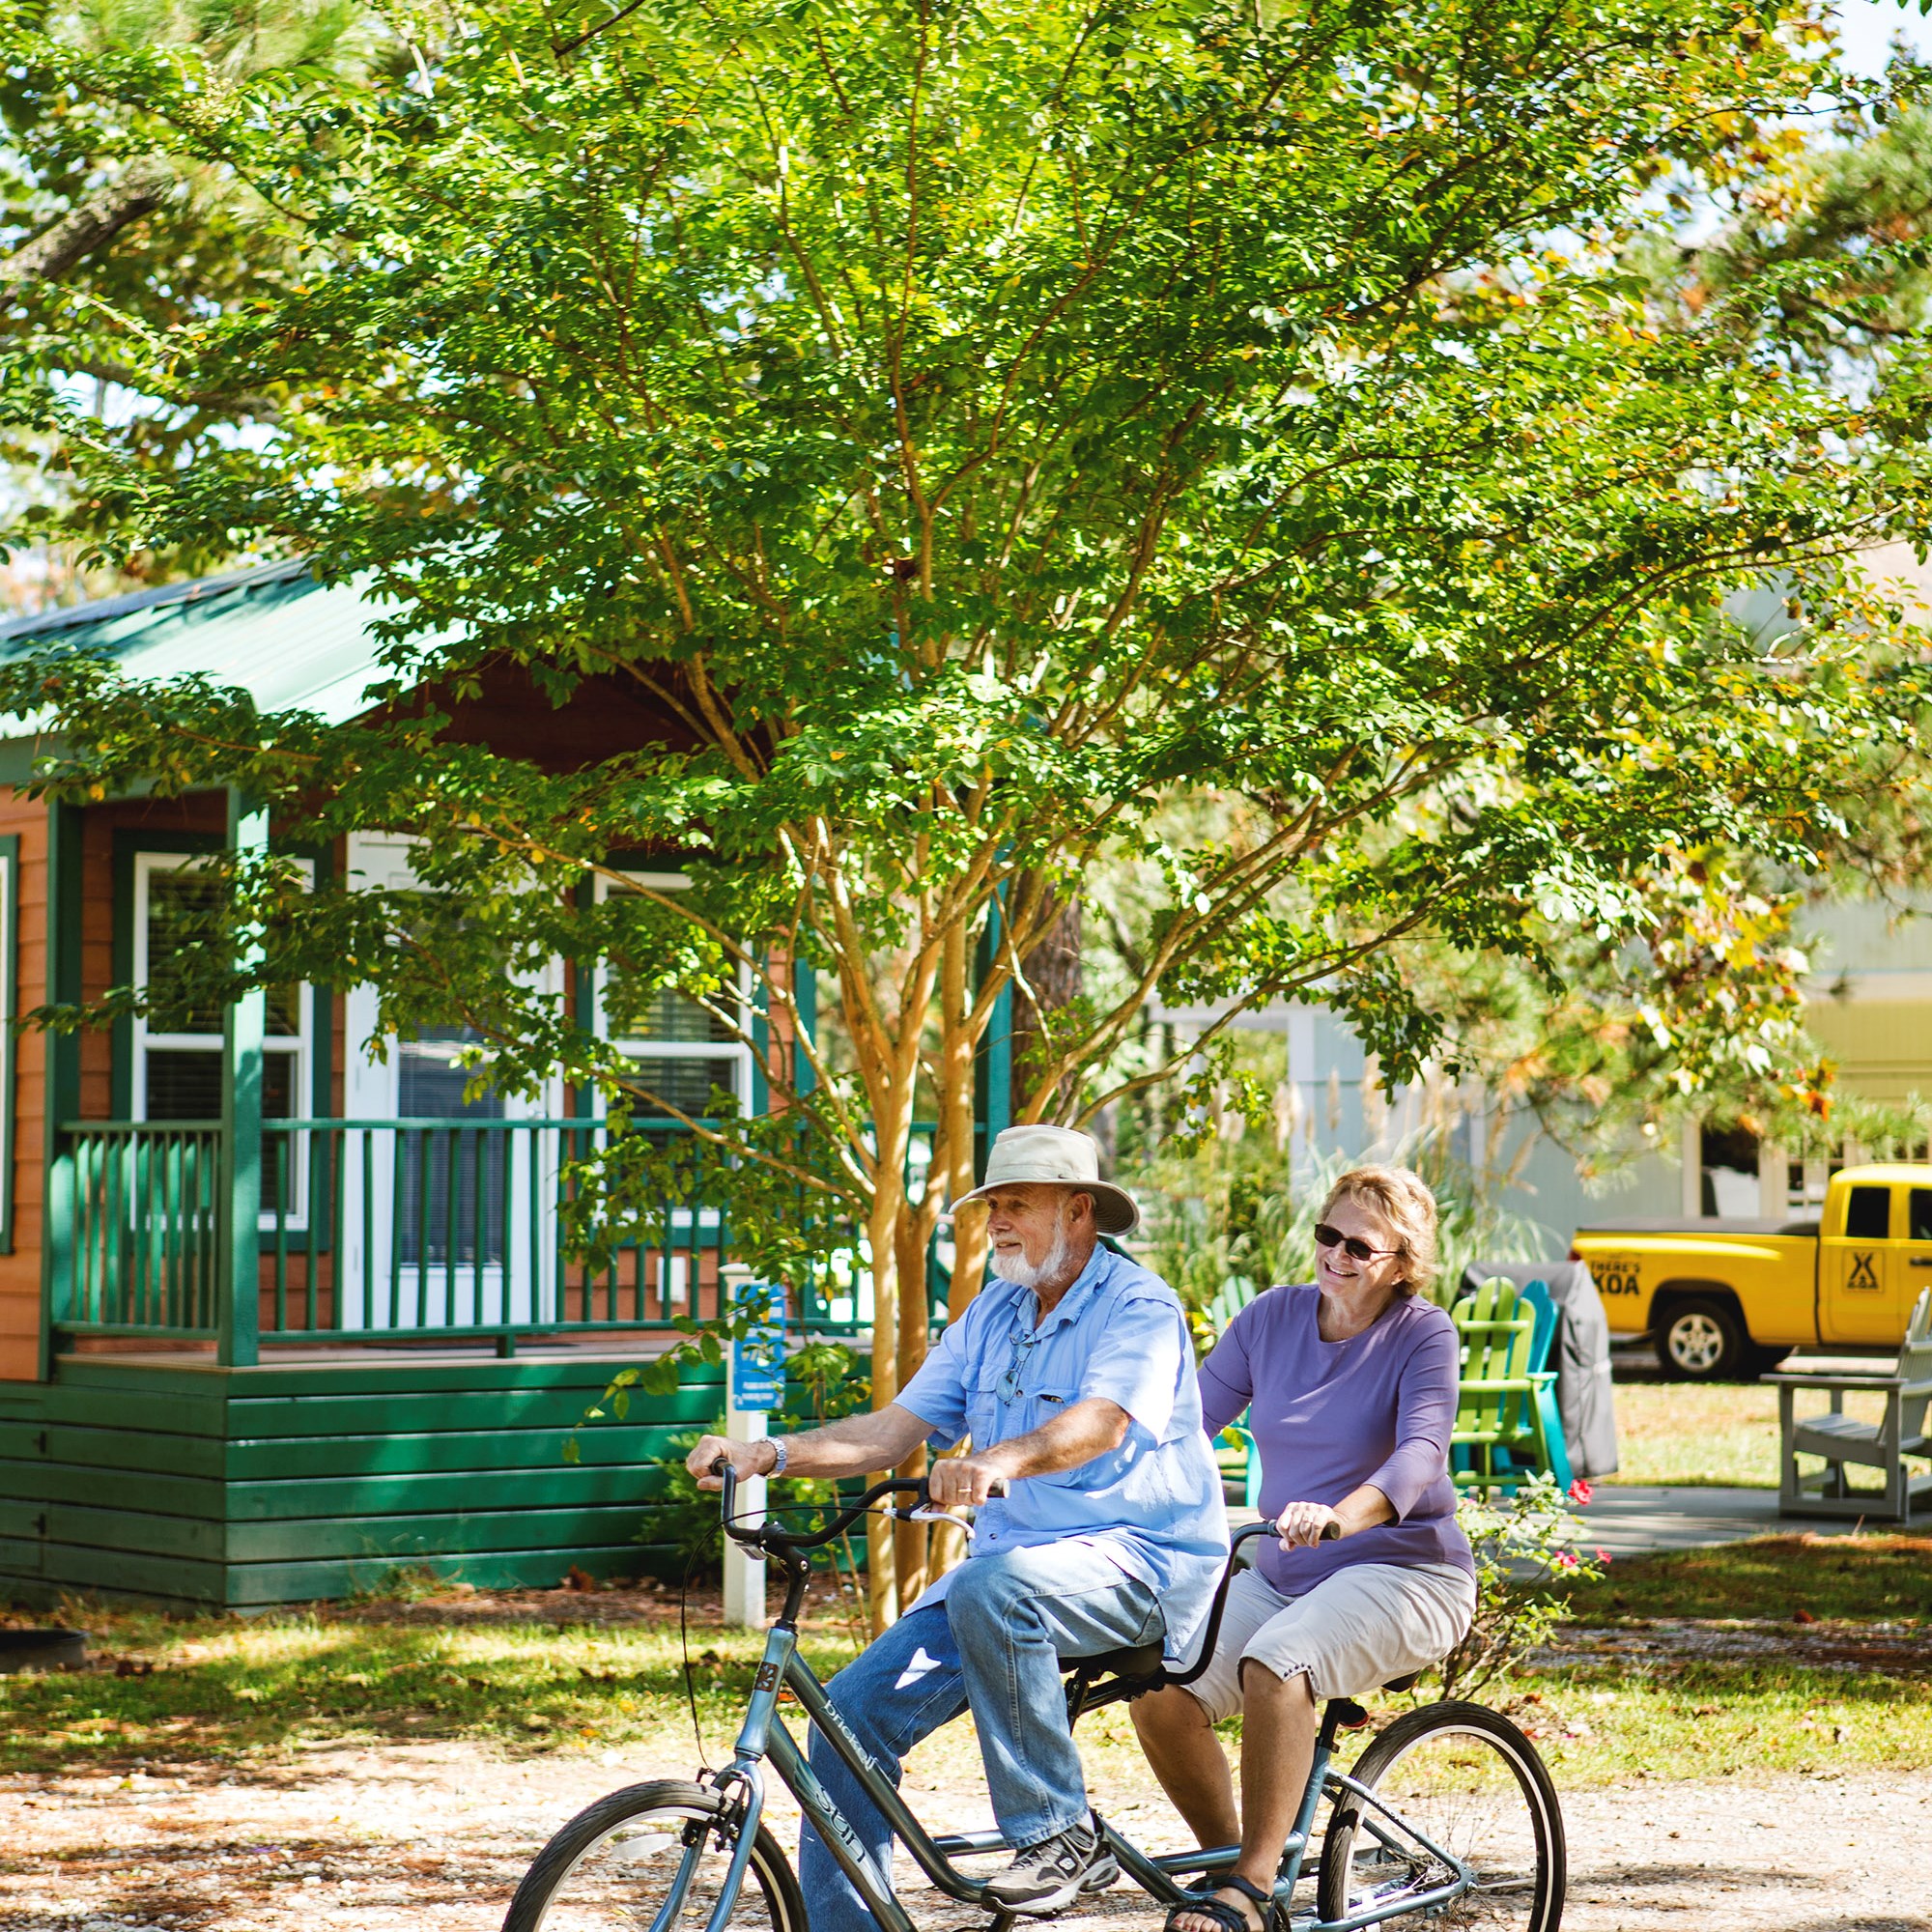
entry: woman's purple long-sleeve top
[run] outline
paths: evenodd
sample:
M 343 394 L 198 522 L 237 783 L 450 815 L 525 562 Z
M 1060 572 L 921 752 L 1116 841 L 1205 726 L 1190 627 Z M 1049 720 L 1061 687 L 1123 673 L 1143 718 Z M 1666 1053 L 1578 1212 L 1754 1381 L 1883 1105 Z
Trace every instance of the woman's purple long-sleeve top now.
M 1204 1423 L 1211 1436 L 1247 1410 L 1262 1461 L 1261 1511 L 1268 1517 L 1294 1499 L 1334 1505 L 1366 1483 L 1389 1497 L 1396 1520 L 1314 1548 L 1284 1551 L 1277 1541 L 1264 1543 L 1256 1564 L 1264 1578 L 1284 1595 L 1300 1595 L 1331 1573 L 1357 1563 L 1451 1564 L 1475 1573 L 1468 1542 L 1455 1520 L 1456 1495 L 1446 1463 L 1458 1403 L 1459 1339 L 1446 1312 L 1422 1297 L 1399 1298 L 1361 1335 L 1337 1343 L 1321 1341 L 1317 1326 L 1320 1289 L 1287 1285 L 1265 1291 L 1236 1316 L 1198 1370 Z

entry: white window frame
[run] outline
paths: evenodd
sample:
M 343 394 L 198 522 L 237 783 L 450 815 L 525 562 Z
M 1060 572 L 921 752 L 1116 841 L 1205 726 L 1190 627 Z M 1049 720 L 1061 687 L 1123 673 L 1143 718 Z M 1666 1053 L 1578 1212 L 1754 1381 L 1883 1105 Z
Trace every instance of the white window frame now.
M 556 1130 L 542 1131 L 543 1203 L 535 1246 L 541 1261 L 534 1279 L 522 1262 L 532 1244 L 525 1190 L 513 1182 L 510 1249 L 499 1263 L 404 1264 L 397 1280 L 402 1293 L 423 1295 L 423 1324 L 434 1329 L 452 1317 L 448 1294 L 469 1295 L 481 1325 L 526 1325 L 548 1319 L 542 1311 L 554 1306 L 554 1174 L 564 1151 Z M 352 1326 L 371 1318 L 361 1291 L 389 1274 L 399 1144 L 392 1135 L 378 1145 L 368 1219 L 374 1248 L 364 1253 L 362 1166 L 345 1138 L 343 1185 L 345 1298 L 343 1320 Z M 378 1030 L 379 1005 L 375 987 L 365 981 L 347 988 L 344 1003 L 344 1116 L 350 1120 L 399 1120 L 402 1044 L 393 1034 L 384 1037 L 378 1055 L 364 1049 Z M 346 876 L 351 890 L 412 891 L 414 838 L 410 835 L 352 833 L 346 846 Z M 504 1120 L 544 1120 L 561 1115 L 563 1083 L 554 1078 L 539 1095 L 504 1099 Z M 553 959 L 531 982 L 538 990 L 560 994 L 564 983 L 562 960 Z
M 132 980 L 143 991 L 149 985 L 149 934 L 152 881 L 156 874 L 203 869 L 214 863 L 209 852 L 142 851 L 134 855 Z M 174 1033 L 153 1029 L 145 1012 L 133 1017 L 130 1075 L 130 1117 L 137 1122 L 154 1118 L 148 1106 L 148 1056 L 153 1050 L 222 1052 L 223 1035 Z M 310 1118 L 315 1041 L 315 995 L 313 985 L 303 981 L 298 988 L 298 1030 L 294 1036 L 265 1035 L 263 1051 L 293 1059 L 292 1086 L 293 1119 Z M 291 1148 L 292 1196 L 278 1223 L 294 1232 L 307 1230 L 306 1161 L 299 1147 Z M 307 890 L 313 889 L 315 867 L 311 860 L 292 860 Z M 278 1225 L 277 1213 L 265 1209 L 257 1224 L 270 1231 Z
M 746 1041 L 668 1041 L 640 1037 L 614 1037 L 610 1033 L 606 1000 L 609 978 L 609 964 L 600 957 L 593 973 L 592 1034 L 631 1059 L 663 1059 L 731 1060 L 733 1072 L 732 1087 L 742 1115 L 749 1112 L 752 1097 L 753 1051 Z M 693 881 L 681 871 L 623 871 L 617 875 L 628 884 L 656 892 L 670 893 L 689 890 Z M 740 962 L 737 1022 L 741 1030 L 749 1032 L 752 1015 L 753 990 L 750 962 Z M 601 905 L 612 892 L 612 879 L 601 874 L 596 881 L 596 898 Z

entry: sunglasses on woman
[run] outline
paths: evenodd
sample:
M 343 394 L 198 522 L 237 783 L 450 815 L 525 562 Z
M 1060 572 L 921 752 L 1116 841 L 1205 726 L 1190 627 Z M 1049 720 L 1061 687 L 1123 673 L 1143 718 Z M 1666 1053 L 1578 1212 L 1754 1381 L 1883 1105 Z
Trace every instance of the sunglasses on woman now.
M 1365 1264 L 1374 1260 L 1401 1252 L 1399 1248 L 1378 1249 L 1359 1236 L 1347 1236 L 1331 1225 L 1323 1223 L 1314 1228 L 1314 1239 L 1317 1247 L 1329 1248 L 1339 1246 L 1355 1262 Z

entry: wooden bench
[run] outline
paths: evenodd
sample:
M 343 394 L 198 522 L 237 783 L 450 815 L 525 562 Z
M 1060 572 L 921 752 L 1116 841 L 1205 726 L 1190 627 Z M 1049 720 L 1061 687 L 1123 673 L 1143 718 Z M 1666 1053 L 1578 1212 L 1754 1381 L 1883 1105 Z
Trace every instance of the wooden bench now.
M 1915 1461 L 1932 1462 L 1932 1435 L 1927 1435 L 1927 1409 L 1932 1401 L 1932 1289 L 1919 1293 L 1894 1370 L 1889 1374 L 1775 1372 L 1762 1378 L 1779 1391 L 1780 1481 L 1779 1515 L 1797 1517 L 1861 1517 L 1906 1522 L 1916 1498 L 1932 1495 L 1932 1472 L 1914 1477 L 1907 1464 Z M 1842 1412 L 1846 1392 L 1875 1391 L 1885 1397 L 1884 1416 L 1878 1423 L 1861 1421 Z M 1831 1399 L 1828 1410 L 1798 1417 L 1794 1399 L 1801 1388 L 1826 1391 Z M 1877 1468 L 1884 1486 L 1876 1490 L 1853 1490 L 1847 1473 L 1854 1466 Z M 1800 1474 L 1797 1458 L 1802 1454 L 1825 1459 L 1825 1469 L 1807 1477 Z

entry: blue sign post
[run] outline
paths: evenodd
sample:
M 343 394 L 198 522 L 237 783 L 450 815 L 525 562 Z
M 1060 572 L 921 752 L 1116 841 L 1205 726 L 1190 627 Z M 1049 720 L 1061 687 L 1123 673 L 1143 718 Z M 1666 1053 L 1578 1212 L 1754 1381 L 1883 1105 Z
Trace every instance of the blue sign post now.
M 785 1395 L 785 1355 L 782 1289 L 770 1284 L 746 1281 L 731 1283 L 734 1312 L 759 1313 L 753 1328 L 733 1342 L 730 1368 L 729 1406 L 732 1410 L 768 1412 L 782 1407 Z

